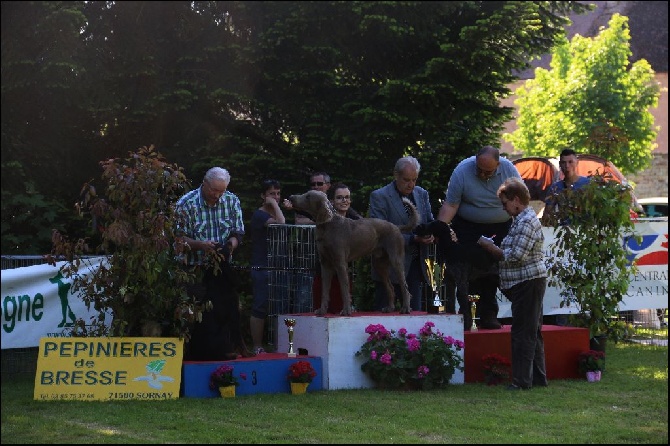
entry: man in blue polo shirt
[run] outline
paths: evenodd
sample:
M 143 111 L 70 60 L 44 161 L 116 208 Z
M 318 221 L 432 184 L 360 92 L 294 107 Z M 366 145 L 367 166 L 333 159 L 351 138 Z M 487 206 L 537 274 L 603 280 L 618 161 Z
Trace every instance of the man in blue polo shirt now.
M 508 178 L 513 177 L 522 178 L 512 162 L 500 157 L 498 148 L 486 145 L 477 154 L 460 162 L 453 172 L 449 181 L 445 200 L 439 212 L 438 220 L 451 225 L 458 239 L 458 244 L 454 246 L 445 254 L 449 263 L 449 257 L 458 256 L 461 260 L 469 263 L 481 270 L 489 270 L 496 261 L 476 243 L 482 235 L 493 239 L 497 246 L 508 233 L 512 220 L 500 204 L 497 194 L 498 188 Z M 480 319 L 478 326 L 485 329 L 500 329 L 501 325 L 497 318 L 499 307 L 496 296 L 499 278 L 494 273 L 469 282 L 468 294 L 478 294 L 477 313 Z M 460 308 L 459 312 L 464 315 L 464 330 L 470 330 L 472 322 L 469 308 Z
M 577 153 L 572 149 L 565 149 L 561 151 L 559 158 L 559 167 L 564 177 L 563 179 L 555 182 L 549 188 L 545 202 L 545 206 L 542 217 L 542 222 L 545 226 L 550 225 L 550 221 L 557 210 L 557 195 L 563 191 L 568 189 L 577 190 L 587 185 L 590 181 L 588 177 L 577 175 L 578 160 Z

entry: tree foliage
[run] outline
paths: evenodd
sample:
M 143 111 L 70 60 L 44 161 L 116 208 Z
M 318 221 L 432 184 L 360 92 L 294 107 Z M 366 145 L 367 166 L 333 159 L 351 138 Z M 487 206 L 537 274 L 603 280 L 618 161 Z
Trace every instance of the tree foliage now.
M 574 305 L 578 307 L 581 322 L 589 328 L 591 337 L 608 334 L 611 328 L 616 326 L 613 317 L 618 314 L 620 303 L 628 291 L 632 276 L 637 270 L 636 265 L 631 265 L 628 259 L 627 243 L 622 243 L 622 238 L 637 237 L 630 211 L 632 204 L 632 189 L 630 185 L 620 183 L 607 176 L 597 174 L 590 177 L 590 183 L 577 190 L 566 189 L 554 196 L 559 207 L 549 223 L 554 227 L 555 240 L 549 250 L 556 255 L 551 260 L 549 271 L 549 284 L 560 289 L 562 298 L 561 307 Z
M 354 207 L 365 212 L 369 192 L 390 180 L 395 159 L 410 153 L 422 162 L 421 184 L 430 191 L 435 207 L 457 162 L 486 144 L 497 144 L 503 124 L 510 119 L 511 109 L 499 105 L 517 71 L 527 68 L 529 60 L 546 53 L 563 34 L 568 14 L 591 9 L 585 3 L 568 1 L 432 2 L 237 2 L 233 1 L 119 2 L 86 2 L 2 2 L 2 194 L 2 249 L 5 254 L 24 252 L 26 247 L 48 249 L 48 238 L 29 246 L 28 240 L 37 230 L 22 232 L 20 212 L 46 215 L 45 210 L 58 211 L 58 204 L 75 202 L 81 184 L 97 174 L 97 160 L 122 157 L 129 148 L 155 145 L 167 159 L 183 167 L 187 177 L 198 180 L 212 164 L 228 168 L 232 174 L 231 189 L 240 196 L 245 211 L 256 207 L 259 179 L 271 177 L 281 180 L 285 193 L 303 192 L 308 171 L 324 170 L 354 189 Z M 47 221 L 34 222 L 67 231 L 72 223 L 60 213 Z M 17 199 L 6 205 L 5 196 Z
M 630 37 L 627 17 L 614 13 L 607 28 L 603 28 L 595 38 L 587 38 L 577 35 L 570 41 L 557 46 L 552 52 L 551 71 L 539 68 L 535 71 L 535 78 L 527 81 L 516 91 L 518 108 L 517 131 L 502 136 L 527 156 L 556 156 L 563 148 L 572 147 L 579 152 L 602 156 L 612 162 L 625 174 L 633 174 L 649 167 L 657 131 L 650 108 L 658 105 L 660 86 L 654 79 L 654 73 L 647 60 L 641 59 L 630 65 Z
M 166 162 L 162 155 L 152 147 L 142 147 L 124 159 L 111 159 L 101 162 L 103 187 L 99 193 L 92 180 L 83 185 L 82 199 L 77 205 L 82 212 L 90 212 L 102 235 L 100 245 L 91 250 L 87 237 L 70 238 L 54 230 L 50 263 L 63 258 L 67 262 L 60 268 L 66 278 L 72 278 L 72 291 L 79 293 L 88 307 L 93 307 L 98 313 L 92 326 L 99 331 L 105 326 L 105 318 L 110 312 L 114 315 L 109 334 L 116 336 L 179 336 L 188 338 L 190 325 L 202 313 L 205 303 L 187 295 L 186 286 L 201 278 L 199 269 L 190 268 L 178 261 L 178 254 L 186 250 L 175 234 L 176 220 L 174 203 L 189 190 L 189 183 L 179 166 Z M 87 275 L 80 274 L 82 264 L 87 266 L 87 261 L 81 256 L 93 252 L 112 254 L 95 260 L 100 265 Z M 86 326 L 86 321 L 78 321 L 74 333 Z

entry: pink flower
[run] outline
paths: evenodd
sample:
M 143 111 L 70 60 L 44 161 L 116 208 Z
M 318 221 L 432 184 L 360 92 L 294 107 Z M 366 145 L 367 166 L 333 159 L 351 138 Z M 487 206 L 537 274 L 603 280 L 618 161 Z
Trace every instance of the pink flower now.
M 414 352 L 419 350 L 421 346 L 421 342 L 417 339 L 407 339 L 407 345 L 408 349 L 410 352 Z

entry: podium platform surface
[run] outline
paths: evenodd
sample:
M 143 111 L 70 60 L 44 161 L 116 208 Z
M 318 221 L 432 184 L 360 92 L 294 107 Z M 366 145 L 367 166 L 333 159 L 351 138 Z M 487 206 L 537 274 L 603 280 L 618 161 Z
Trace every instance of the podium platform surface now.
M 371 324 L 382 324 L 388 330 L 397 330 L 404 328 L 413 333 L 417 333 L 426 322 L 430 321 L 435 324 L 435 329 L 458 340 L 464 340 L 462 316 L 453 314 L 429 314 L 425 312 L 413 312 L 409 314 L 370 312 L 357 312 L 349 316 L 330 315 L 316 317 L 313 313 L 286 314 L 275 316 L 278 335 L 278 352 L 288 351 L 288 330 L 284 323 L 287 318 L 296 319 L 293 338 L 295 352 L 300 348 L 306 349 L 309 355 L 321 357 L 323 366 L 322 387 L 327 390 L 365 388 L 375 387 L 375 383 L 360 368 L 364 360 L 354 355 L 367 340 L 366 327 Z M 464 384 L 464 372 L 457 369 L 449 383 L 455 384 Z M 463 356 L 463 349 L 459 353 Z

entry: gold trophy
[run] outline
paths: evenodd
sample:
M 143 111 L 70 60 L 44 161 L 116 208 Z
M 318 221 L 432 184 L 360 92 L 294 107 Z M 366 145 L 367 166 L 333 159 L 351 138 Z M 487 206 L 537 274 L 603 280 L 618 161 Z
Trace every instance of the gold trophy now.
M 445 313 L 444 304 L 439 295 L 439 289 L 443 282 L 445 270 L 445 264 L 440 265 L 430 258 L 426 258 L 425 261 L 427 268 L 428 276 L 433 293 L 433 302 L 427 302 L 427 312 L 433 314 Z
M 296 319 L 287 318 L 283 320 L 285 324 L 288 328 L 288 336 L 289 344 L 288 357 L 295 357 L 297 356 L 293 348 L 293 343 L 294 327 L 296 324 Z
M 472 318 L 472 326 L 471 331 L 476 331 L 478 328 L 475 321 L 476 317 L 476 310 L 477 306 L 476 304 L 477 302 L 480 298 L 480 296 L 475 294 L 476 295 L 468 295 L 468 300 L 469 300 L 471 304 L 471 309 L 470 307 Z

